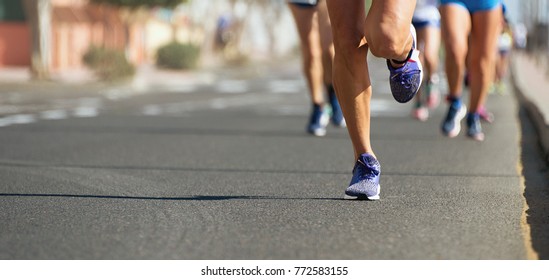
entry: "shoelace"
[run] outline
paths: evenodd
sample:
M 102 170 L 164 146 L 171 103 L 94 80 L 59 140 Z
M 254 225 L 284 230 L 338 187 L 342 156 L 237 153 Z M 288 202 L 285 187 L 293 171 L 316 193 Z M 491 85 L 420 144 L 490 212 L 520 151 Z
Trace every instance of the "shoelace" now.
M 359 171 L 359 178 L 360 180 L 365 179 L 373 179 L 377 176 L 378 176 L 380 172 L 369 167 L 363 163 L 359 161 L 360 164 L 357 164 L 354 169 L 353 172 L 354 173 L 358 167 Z
M 399 83 L 405 88 L 408 89 L 414 86 L 413 80 L 415 79 L 415 75 L 421 71 L 417 70 L 409 70 L 406 68 L 404 68 L 402 72 L 398 74 Z M 407 65 L 406 65 L 402 67 L 407 67 Z

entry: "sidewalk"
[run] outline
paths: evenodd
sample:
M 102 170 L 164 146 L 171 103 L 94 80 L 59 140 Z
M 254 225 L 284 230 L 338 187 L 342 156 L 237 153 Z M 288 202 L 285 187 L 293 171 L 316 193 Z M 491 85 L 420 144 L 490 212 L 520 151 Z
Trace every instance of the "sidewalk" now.
M 523 53 L 516 52 L 511 56 L 510 70 L 513 83 L 521 104 L 527 109 L 528 113 L 538 132 L 540 144 L 545 152 L 545 157 L 549 162 L 549 76 L 546 70 L 540 70 L 541 67 L 537 65 L 536 61 L 531 57 Z
M 49 81 L 32 81 L 31 73 L 27 67 L 10 67 L 0 68 L 0 92 L 5 90 L 7 86 L 18 86 L 24 88 L 29 87 L 33 87 L 33 84 L 37 85 L 47 84 L 59 86 L 87 86 L 95 84 L 100 84 L 111 87 L 130 86 L 134 87 L 138 90 L 148 90 L 158 88 L 158 86 L 175 85 L 186 85 L 192 82 L 201 82 L 212 83 L 214 80 L 213 75 L 208 75 L 207 71 L 193 71 L 183 70 L 179 71 L 159 69 L 153 65 L 145 64 L 138 67 L 135 75 L 128 81 L 115 82 L 109 84 L 99 81 L 94 75 L 92 71 L 84 68 L 66 70 L 51 73 L 51 77 Z

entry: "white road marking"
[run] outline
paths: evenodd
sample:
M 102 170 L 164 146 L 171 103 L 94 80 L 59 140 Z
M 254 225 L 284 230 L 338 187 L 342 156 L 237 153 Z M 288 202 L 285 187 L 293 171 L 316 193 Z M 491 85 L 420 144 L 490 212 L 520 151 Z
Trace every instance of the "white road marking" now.
M 36 117 L 34 115 L 30 114 L 15 114 L 17 115 L 12 115 L 1 118 L 0 119 L 0 127 L 5 127 L 10 125 L 21 124 L 27 124 L 32 123 L 36 121 Z
M 61 110 L 52 110 L 44 111 L 39 114 L 41 119 L 50 120 L 55 120 L 66 119 L 68 116 L 68 112 L 65 110 L 59 109 Z
M 217 84 L 215 88 L 217 92 L 224 93 L 235 94 L 240 93 L 244 93 L 248 91 L 249 89 L 249 82 L 245 80 L 222 80 L 217 83 Z

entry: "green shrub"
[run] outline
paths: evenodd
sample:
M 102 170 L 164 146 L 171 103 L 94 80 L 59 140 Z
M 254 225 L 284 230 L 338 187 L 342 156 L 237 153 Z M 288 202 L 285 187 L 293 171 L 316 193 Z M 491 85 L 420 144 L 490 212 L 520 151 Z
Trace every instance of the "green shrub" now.
M 135 74 L 135 68 L 126 58 L 123 51 L 93 46 L 84 54 L 83 59 L 84 63 L 94 70 L 94 71 L 101 80 L 113 81 L 131 77 Z
M 176 42 L 172 42 L 159 48 L 157 52 L 157 64 L 159 67 L 163 67 L 171 69 L 186 69 L 195 68 L 197 64 L 200 53 L 200 48 L 194 45 L 190 44 L 183 44 Z

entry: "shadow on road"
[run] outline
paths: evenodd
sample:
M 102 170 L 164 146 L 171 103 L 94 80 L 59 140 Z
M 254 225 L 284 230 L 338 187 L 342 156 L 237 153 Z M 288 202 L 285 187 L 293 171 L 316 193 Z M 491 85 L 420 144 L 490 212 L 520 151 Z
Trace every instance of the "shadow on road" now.
M 532 124 L 525 109 L 521 108 L 519 112 L 519 117 L 521 124 L 522 135 L 521 144 L 521 160 L 523 165 L 522 174 L 525 180 L 525 191 L 524 195 L 529 208 L 526 212 L 527 216 L 527 222 L 530 227 L 531 242 L 534 250 L 538 255 L 539 259 L 545 260 L 549 259 L 549 195 L 549 170 L 548 163 L 544 161 L 541 155 L 543 155 L 535 129 Z
M 145 165 L 141 166 L 131 165 L 110 165 L 102 164 L 98 165 L 84 164 L 68 164 L 44 162 L 6 161 L 0 160 L 0 166 L 24 168 L 41 168 L 94 169 L 117 170 L 132 170 L 155 171 L 170 171 L 193 172 L 208 172 L 231 173 L 255 173 L 278 174 L 313 174 L 336 175 L 349 175 L 349 171 L 331 170 L 301 170 L 279 169 L 240 168 L 195 167 L 173 166 L 149 166 Z M 435 173 L 417 172 L 400 172 L 396 170 L 390 170 L 383 173 L 390 176 L 418 176 L 422 177 L 426 176 L 433 177 L 470 177 L 495 178 L 508 177 L 513 178 L 517 176 L 505 173 L 481 173 L 479 172 L 475 173 L 471 172 L 463 173 L 458 172 L 446 173 L 439 172 Z
M 312 198 L 302 197 L 298 198 L 288 197 L 266 196 L 216 196 L 215 195 L 211 196 L 202 195 L 177 197 L 163 197 L 141 196 L 127 196 L 105 195 L 89 195 L 81 194 L 83 195 L 73 194 L 28 194 L 6 193 L 0 193 L 0 197 L 46 197 L 53 198 L 51 197 L 72 198 L 85 198 L 108 199 L 116 199 L 139 200 L 156 200 L 179 201 L 212 201 L 235 200 L 324 200 L 328 201 L 335 200 L 345 200 L 342 198 Z

